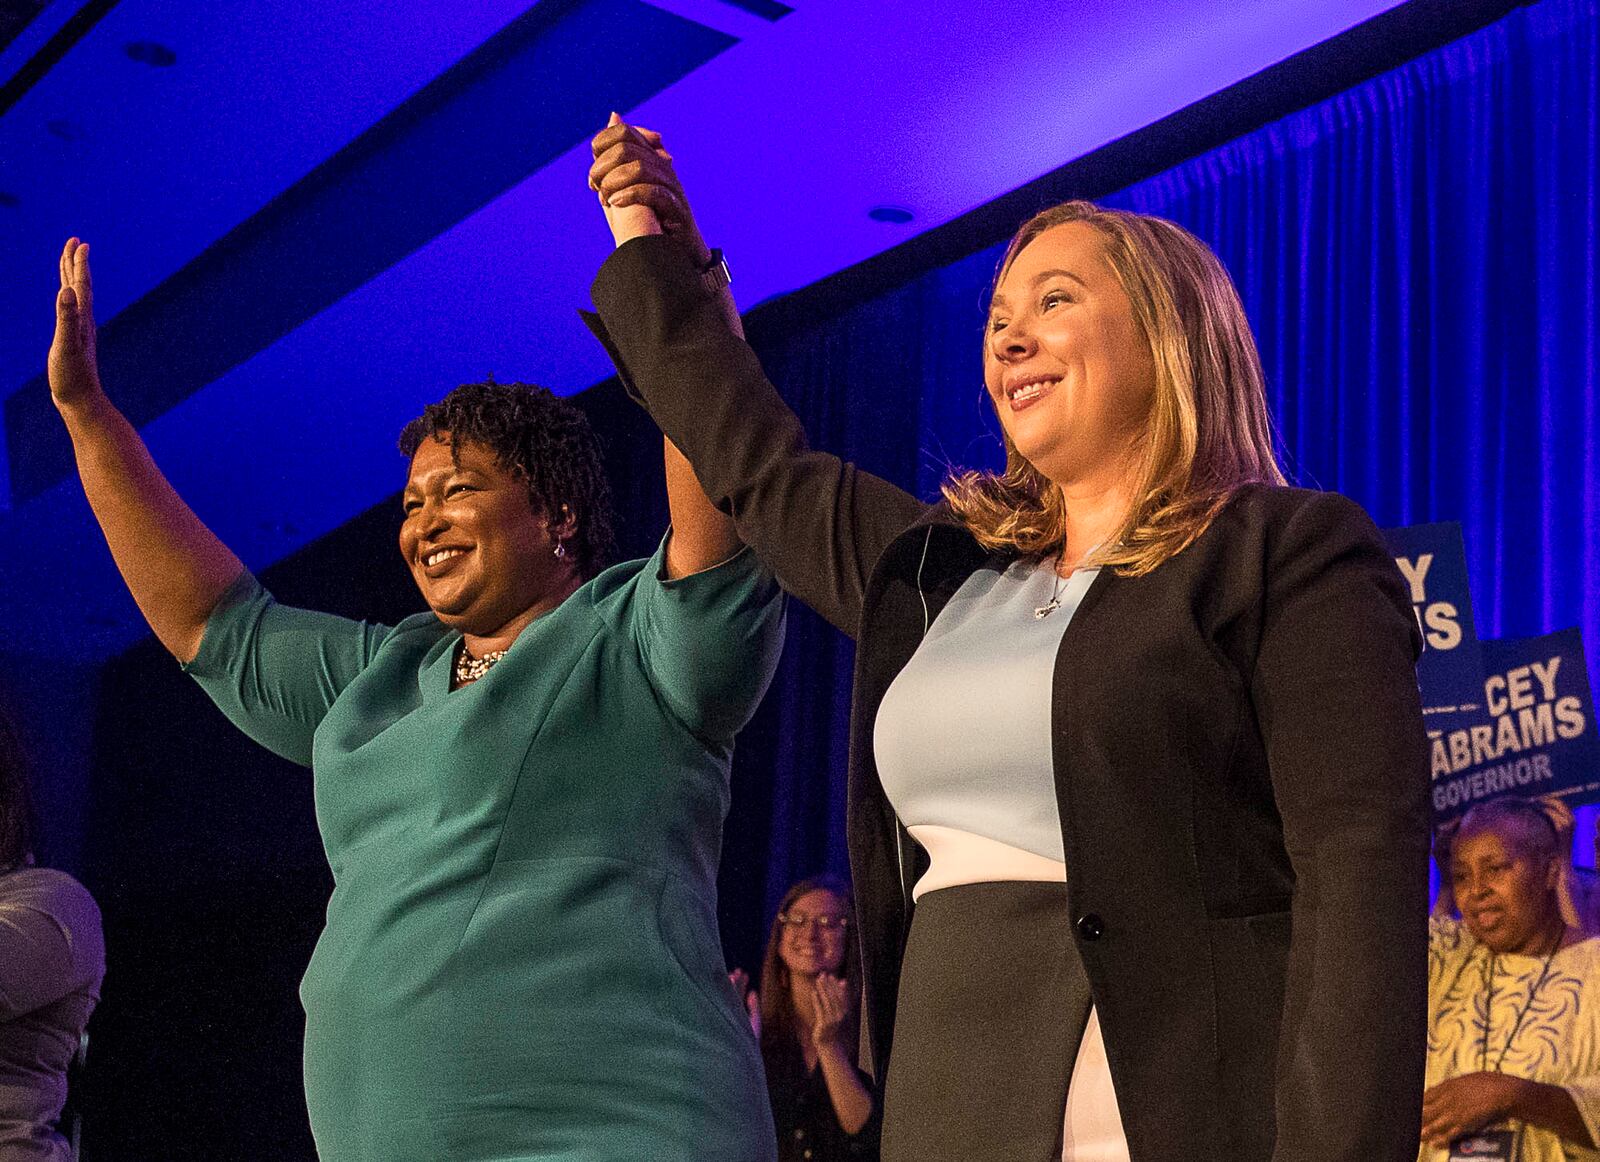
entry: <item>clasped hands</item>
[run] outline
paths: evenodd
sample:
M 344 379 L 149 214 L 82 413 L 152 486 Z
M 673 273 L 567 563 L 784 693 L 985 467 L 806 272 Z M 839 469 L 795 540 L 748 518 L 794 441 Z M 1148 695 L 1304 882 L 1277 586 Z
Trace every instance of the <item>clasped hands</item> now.
M 825 973 L 815 978 L 813 985 L 813 1017 L 809 1030 L 812 1047 L 821 1052 L 832 1046 L 841 1045 L 852 1006 L 849 986 L 844 978 Z M 754 1034 L 759 1040 L 761 1033 L 760 1003 L 758 993 L 752 988 L 749 976 L 741 969 L 734 969 L 729 974 L 730 981 L 744 1001 Z
M 660 133 L 627 124 L 614 112 L 609 122 L 591 141 L 593 160 L 589 173 L 589 187 L 596 192 L 617 246 L 633 238 L 649 234 L 665 234 L 687 245 L 697 268 L 707 266 L 711 258 L 674 169 L 672 156 L 663 148 Z
M 1422 1131 L 1423 1142 L 1436 1147 L 1444 1147 L 1458 1137 L 1481 1130 L 1510 1116 L 1526 1084 L 1523 1079 L 1492 1071 L 1481 1071 L 1450 1078 L 1431 1087 L 1424 1093 Z

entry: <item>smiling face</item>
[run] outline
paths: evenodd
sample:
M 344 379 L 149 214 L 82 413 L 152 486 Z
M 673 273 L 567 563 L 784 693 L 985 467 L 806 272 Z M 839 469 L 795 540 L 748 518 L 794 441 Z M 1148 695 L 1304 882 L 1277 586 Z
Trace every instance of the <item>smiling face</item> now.
M 1496 953 L 1527 953 L 1544 942 L 1561 917 L 1555 891 L 1555 864 L 1526 851 L 1509 831 L 1490 829 L 1457 840 L 1451 851 L 1451 877 L 1456 901 L 1465 924 L 1474 937 Z
M 1018 254 L 1004 274 L 992 299 L 984 361 L 986 386 L 1006 433 L 1020 454 L 1053 481 L 1064 487 L 1125 478 L 1149 417 L 1156 381 L 1154 362 L 1122 285 L 1107 259 L 1102 234 L 1085 222 L 1068 222 L 1045 230 Z
M 828 889 L 815 889 L 794 899 L 784 911 L 788 918 L 805 922 L 783 924 L 778 955 L 793 975 L 813 977 L 823 973 L 841 975 L 845 956 L 849 914 L 845 901 Z
M 555 539 L 545 518 L 533 508 L 525 481 L 499 464 L 490 449 L 469 441 L 460 445 L 458 464 L 447 437 L 423 439 L 414 456 L 402 500 L 405 517 L 399 535 L 399 548 L 428 606 L 446 625 L 470 635 L 489 637 L 561 601 L 574 583 L 571 561 L 554 556 Z

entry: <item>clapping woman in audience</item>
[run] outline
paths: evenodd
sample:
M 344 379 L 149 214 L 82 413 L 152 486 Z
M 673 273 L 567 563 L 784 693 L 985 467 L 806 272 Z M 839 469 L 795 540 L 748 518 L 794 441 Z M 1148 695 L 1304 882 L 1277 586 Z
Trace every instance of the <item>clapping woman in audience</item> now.
M 882 1154 L 893 1162 L 1220 1158 L 1235 1162 L 1410 1162 L 1417 1145 L 1424 1051 L 1428 825 L 1426 742 L 1414 669 L 1419 639 L 1403 581 L 1370 518 L 1342 496 L 1285 487 L 1274 456 L 1260 361 L 1233 283 L 1207 246 L 1171 222 L 1071 201 L 1025 222 L 1002 258 L 982 342 L 982 384 L 1005 436 L 1005 471 L 956 473 L 935 505 L 814 448 L 739 334 L 720 259 L 706 247 L 659 135 L 614 123 L 594 139 L 590 183 L 610 212 L 617 247 L 592 286 L 602 334 L 627 384 L 784 585 L 857 642 L 846 827 L 860 927 L 869 1068 L 885 1086 Z M 617 212 L 642 206 L 656 217 L 618 226 Z M 939 157 L 910 156 L 923 178 Z M 761 214 L 763 189 L 744 199 Z
M 753 1004 L 777 1135 L 780 1162 L 841 1162 L 848 1159 L 877 1159 L 878 1116 L 868 1080 L 858 1067 L 860 964 L 853 932 L 853 906 L 848 887 L 833 876 L 819 876 L 797 882 L 785 894 L 774 918 L 761 969 L 758 1004 Z

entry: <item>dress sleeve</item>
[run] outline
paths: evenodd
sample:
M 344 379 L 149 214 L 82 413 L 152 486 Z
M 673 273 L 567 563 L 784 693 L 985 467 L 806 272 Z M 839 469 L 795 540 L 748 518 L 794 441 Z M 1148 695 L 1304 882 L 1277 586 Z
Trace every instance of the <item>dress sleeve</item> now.
M 774 571 L 782 585 L 848 635 L 856 635 L 868 577 L 886 546 L 926 511 L 928 507 L 903 490 L 832 455 L 810 450 L 800 422 L 765 376 L 751 347 L 733 333 L 702 285 L 684 246 L 663 236 L 649 236 L 627 242 L 606 260 L 591 289 L 600 317 L 585 316 L 618 367 L 623 385 L 688 459 L 712 503 L 734 518 L 741 537 Z
M 1427 748 L 1415 671 L 1417 629 L 1402 580 L 1374 525 L 1359 507 L 1335 494 L 1316 494 L 1280 517 L 1268 552 L 1264 622 L 1251 693 L 1295 879 L 1291 944 L 1277 1064 L 1277 1162 L 1320 1162 L 1337 1158 L 1407 1160 L 1416 1157 L 1426 1050 L 1429 823 Z
M 1592 1075 L 1564 1081 L 1561 1086 L 1571 1098 L 1593 1141 L 1600 1142 L 1600 1076 Z M 1563 1140 L 1563 1147 L 1568 1150 L 1568 1157 L 1576 1160 L 1600 1157 L 1600 1152 L 1578 1148 Z
M 369 663 L 391 628 L 281 605 L 247 572 L 225 594 L 209 617 L 198 655 L 183 667 L 230 720 L 255 742 L 291 761 L 310 766 L 314 732 L 339 694 Z
M 37 1010 L 73 992 L 97 989 L 105 967 L 99 910 L 84 888 L 61 875 L 62 884 L 31 888 L 20 892 L 0 891 L 0 1022 Z
M 671 711 L 695 736 L 724 745 L 749 721 L 772 678 L 783 646 L 785 601 L 771 573 L 748 547 L 712 568 L 676 579 L 666 577 L 665 540 L 639 574 L 632 611 L 632 628 L 650 683 Z

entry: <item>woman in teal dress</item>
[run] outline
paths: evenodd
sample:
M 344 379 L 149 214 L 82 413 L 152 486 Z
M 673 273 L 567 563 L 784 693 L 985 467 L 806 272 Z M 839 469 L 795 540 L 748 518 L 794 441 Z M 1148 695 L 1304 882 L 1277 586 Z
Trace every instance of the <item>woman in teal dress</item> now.
M 723 965 L 716 924 L 715 885 L 732 742 L 768 685 L 782 641 L 782 601 L 770 577 L 707 502 L 683 459 L 666 446 L 672 530 L 654 557 L 595 572 L 610 533 L 606 491 L 593 437 L 577 410 L 541 389 L 483 383 L 458 389 L 405 429 L 401 449 L 410 458 L 399 547 L 430 610 L 390 628 L 279 605 L 177 496 L 97 380 L 87 247 L 74 239 L 64 248 L 49 376 L 53 398 L 71 434 L 83 485 L 120 571 L 155 634 L 237 726 L 276 753 L 312 768 L 318 821 L 335 882 L 324 928 L 304 979 L 306 1096 L 319 1154 L 327 1162 L 509 1162 L 520 1159 L 766 1162 L 775 1150 L 759 1055 Z

